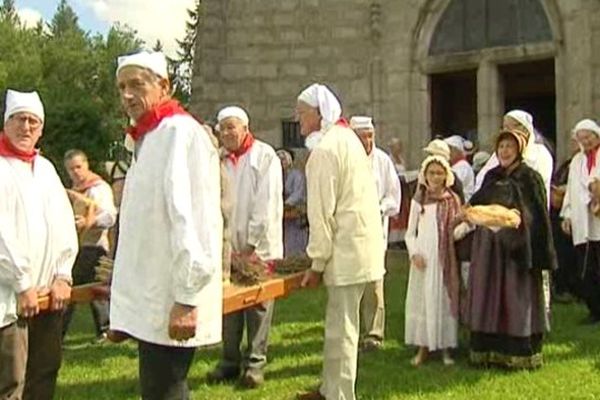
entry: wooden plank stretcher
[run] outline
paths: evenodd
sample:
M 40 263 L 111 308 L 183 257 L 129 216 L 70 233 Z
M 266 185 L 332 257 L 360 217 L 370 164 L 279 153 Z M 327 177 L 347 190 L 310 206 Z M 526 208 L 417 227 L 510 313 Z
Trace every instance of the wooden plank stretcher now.
M 299 272 L 283 276 L 276 276 L 266 281 L 256 285 L 247 287 L 242 287 L 233 285 L 225 286 L 223 290 L 223 314 L 227 314 L 254 306 L 265 301 L 287 296 L 291 293 L 301 288 L 301 283 L 305 272 Z M 73 286 L 71 296 L 71 303 L 88 303 L 94 300 L 106 299 L 110 293 L 105 283 L 98 282 L 83 285 Z M 50 300 L 49 296 L 44 296 L 37 299 L 41 312 L 50 309 Z

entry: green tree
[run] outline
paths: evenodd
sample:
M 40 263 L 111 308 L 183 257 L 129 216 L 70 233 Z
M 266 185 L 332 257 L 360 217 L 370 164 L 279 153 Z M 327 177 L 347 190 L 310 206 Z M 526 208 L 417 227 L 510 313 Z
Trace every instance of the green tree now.
M 0 21 L 9 23 L 15 26 L 19 24 L 20 20 L 18 16 L 14 2 L 14 0 L 3 0 L 2 4 L 0 7 Z

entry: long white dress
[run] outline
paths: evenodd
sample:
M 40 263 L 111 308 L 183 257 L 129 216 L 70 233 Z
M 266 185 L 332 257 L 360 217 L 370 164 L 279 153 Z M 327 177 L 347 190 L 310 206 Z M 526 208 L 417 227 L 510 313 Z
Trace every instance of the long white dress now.
M 405 344 L 426 347 L 431 351 L 457 347 L 457 320 L 451 315 L 450 301 L 447 290 L 443 281 L 443 268 L 439 258 L 438 243 L 438 231 L 436 215 L 437 211 L 437 203 L 428 204 L 423 206 L 413 200 L 411 204 L 408 226 L 405 238 L 409 256 L 420 254 L 425 259 L 426 265 L 424 269 L 417 269 L 411 262 L 405 309 Z

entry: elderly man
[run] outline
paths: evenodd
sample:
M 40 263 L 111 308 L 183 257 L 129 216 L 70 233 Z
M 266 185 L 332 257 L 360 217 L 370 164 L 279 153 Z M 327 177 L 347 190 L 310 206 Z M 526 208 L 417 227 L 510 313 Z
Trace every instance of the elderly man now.
M 135 144 L 135 161 L 128 170 L 121 207 L 120 232 L 111 289 L 110 328 L 109 338 L 116 341 L 130 336 L 138 341 L 140 385 L 143 399 L 188 399 L 187 375 L 197 346 L 215 344 L 221 340 L 222 300 L 221 262 L 222 252 L 222 218 L 220 206 L 220 161 L 218 152 L 205 129 L 174 100 L 170 98 L 171 88 L 168 78 L 166 57 L 161 53 L 142 52 L 119 58 L 116 76 L 122 104 L 134 124 L 128 131 Z
M 355 388 L 359 335 L 360 303 L 368 286 L 382 279 L 385 272 L 384 263 L 384 236 L 382 227 L 378 193 L 370 161 L 361 142 L 344 120 L 334 121 L 329 120 L 323 138 L 310 155 L 306 166 L 307 184 L 307 211 L 309 223 L 309 242 L 306 253 L 312 260 L 312 267 L 306 272 L 303 282 L 303 286 L 317 286 L 323 279 L 328 295 L 325 322 L 325 335 L 322 383 L 319 391 L 303 394 L 301 399 L 355 399 Z M 296 110 L 303 136 L 322 124 L 330 109 L 342 110 L 338 100 L 328 88 L 319 84 L 313 84 L 299 95 Z
M 600 186 L 600 128 L 593 120 L 585 119 L 578 122 L 573 130 L 573 136 L 579 145 L 580 150 L 573 158 L 570 164 L 566 192 L 561 212 L 562 222 L 562 230 L 571 237 L 577 256 L 578 269 L 571 264 L 568 268 L 579 271 L 578 294 L 585 302 L 590 313 L 585 322 L 594 323 L 600 322 L 600 219 L 596 215 L 600 201 L 598 186 Z
M 225 151 L 225 167 L 229 180 L 233 206 L 230 222 L 232 257 L 240 259 L 241 263 L 256 257 L 267 264 L 272 273 L 273 261 L 283 257 L 283 194 L 282 167 L 279 159 L 272 147 L 254 137 L 249 128 L 249 117 L 243 109 L 233 106 L 222 108 L 217 116 L 222 143 Z M 267 361 L 267 346 L 273 311 L 274 301 L 268 301 L 247 309 L 226 315 L 223 320 L 223 355 L 219 366 L 208 375 L 209 382 L 221 382 L 236 379 L 242 374 L 242 384 L 250 389 L 262 384 L 264 380 L 263 369 Z M 244 328 L 246 326 L 248 342 L 244 358 L 240 349 Z
M 453 135 L 444 139 L 444 141 L 448 144 L 450 151 L 450 162 L 452 170 L 456 177 L 460 180 L 462 184 L 465 202 L 468 202 L 470 198 L 474 193 L 475 177 L 473 170 L 466 157 L 464 147 L 465 139 L 458 135 Z
M 357 134 L 365 148 L 371 164 L 377 187 L 379 203 L 384 235 L 384 252 L 387 247 L 387 241 L 389 222 L 389 218 L 398 213 L 401 201 L 401 191 L 400 182 L 393 162 L 389 156 L 375 145 L 375 129 L 371 117 L 361 116 L 353 116 L 350 121 L 350 126 Z M 380 348 L 384 339 L 385 321 L 384 281 L 382 279 L 368 284 L 361 305 L 362 320 L 366 332 L 363 338 L 362 346 L 363 350 L 376 350 Z
M 109 251 L 108 231 L 115 223 L 117 214 L 114 202 L 112 189 L 101 177 L 90 170 L 87 155 L 81 150 L 73 149 L 66 152 L 64 159 L 64 164 L 72 183 L 71 189 L 74 196 L 80 195 L 85 199 L 91 200 L 94 206 L 91 218 L 80 215 L 75 215 L 75 222 L 80 238 L 80 250 L 73 269 L 73 281 L 75 285 L 90 283 L 95 280 L 95 269 L 100 258 L 107 255 Z M 90 303 L 96 330 L 96 340 L 101 341 L 105 340 L 109 325 L 109 309 L 107 300 L 95 300 Z M 63 337 L 66 333 L 74 310 L 74 305 L 70 305 L 65 314 L 63 324 Z
M 44 109 L 37 92 L 25 93 L 7 90 L 3 132 L 0 136 L 0 273 L 0 399 L 13 399 L 48 400 L 53 398 L 62 356 L 61 344 L 62 310 L 70 297 L 71 269 L 77 253 L 77 239 L 71 206 L 54 166 L 36 150 L 35 146 L 42 134 L 44 122 Z M 50 311 L 39 314 L 38 299 L 42 295 L 49 295 L 51 300 Z

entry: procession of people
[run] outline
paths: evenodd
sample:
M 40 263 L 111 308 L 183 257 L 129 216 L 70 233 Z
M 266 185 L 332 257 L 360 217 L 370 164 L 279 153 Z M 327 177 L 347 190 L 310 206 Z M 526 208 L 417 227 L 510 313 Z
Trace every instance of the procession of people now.
M 307 148 L 276 150 L 253 133 L 250 114 L 237 104 L 220 108 L 213 128 L 200 121 L 174 99 L 164 54 L 144 51 L 118 57 L 115 81 L 123 108 L 131 123 L 126 132 L 133 160 L 125 173 L 123 192 L 114 197 L 110 185 L 91 169 L 87 154 L 78 148 L 66 152 L 63 162 L 71 183 L 67 193 L 52 163 L 36 147 L 45 127 L 44 105 L 37 92 L 7 90 L 0 154 L 0 399 L 52 400 L 62 357 L 62 343 L 74 310 L 69 301 L 72 286 L 94 282 L 94 269 L 101 257 L 114 256 L 109 299 L 91 302 L 98 341 L 132 341 L 137 344 L 141 399 L 189 399 L 188 375 L 198 347 L 222 343 L 221 358 L 205 379 L 211 385 L 238 381 L 250 390 L 264 384 L 270 331 L 278 310 L 271 299 L 223 316 L 223 287 L 228 284 L 231 264 L 258 261 L 267 277 L 274 276 L 276 260 L 297 256 L 311 259 L 300 284 L 307 289 L 323 285 L 326 292 L 321 380 L 318 388 L 298 395 L 302 399 L 355 400 L 360 351 L 378 351 L 384 344 L 386 328 L 386 308 L 401 306 L 384 296 L 387 244 L 405 245 L 408 274 L 404 312 L 404 340 L 416 353 L 407 363 L 418 368 L 439 350 L 444 366 L 456 365 L 455 348 L 467 346 L 472 365 L 516 369 L 542 368 L 544 338 L 551 328 L 551 296 L 568 293 L 586 304 L 590 323 L 600 322 L 600 126 L 591 119 L 582 119 L 571 132 L 576 147 L 572 159 L 561 167 L 561 178 L 552 179 L 556 163 L 547 147 L 540 142 L 532 114 L 519 109 L 507 112 L 488 153 L 461 135 L 448 132 L 424 145 L 420 166 L 412 178 L 398 138 L 391 141 L 390 153 L 379 147 L 377 124 L 371 115 L 344 116 L 341 99 L 325 84 L 314 83 L 289 96 Z M 38 298 L 50 297 L 50 309 L 40 313 Z M 472 210 L 489 213 L 487 222 L 474 218 Z M 568 270 L 569 254 L 576 254 L 577 268 Z M 76 211 L 75 202 L 87 205 L 85 216 Z M 468 331 L 468 343 L 461 343 L 459 329 Z M 117 225 L 118 235 L 108 234 Z

